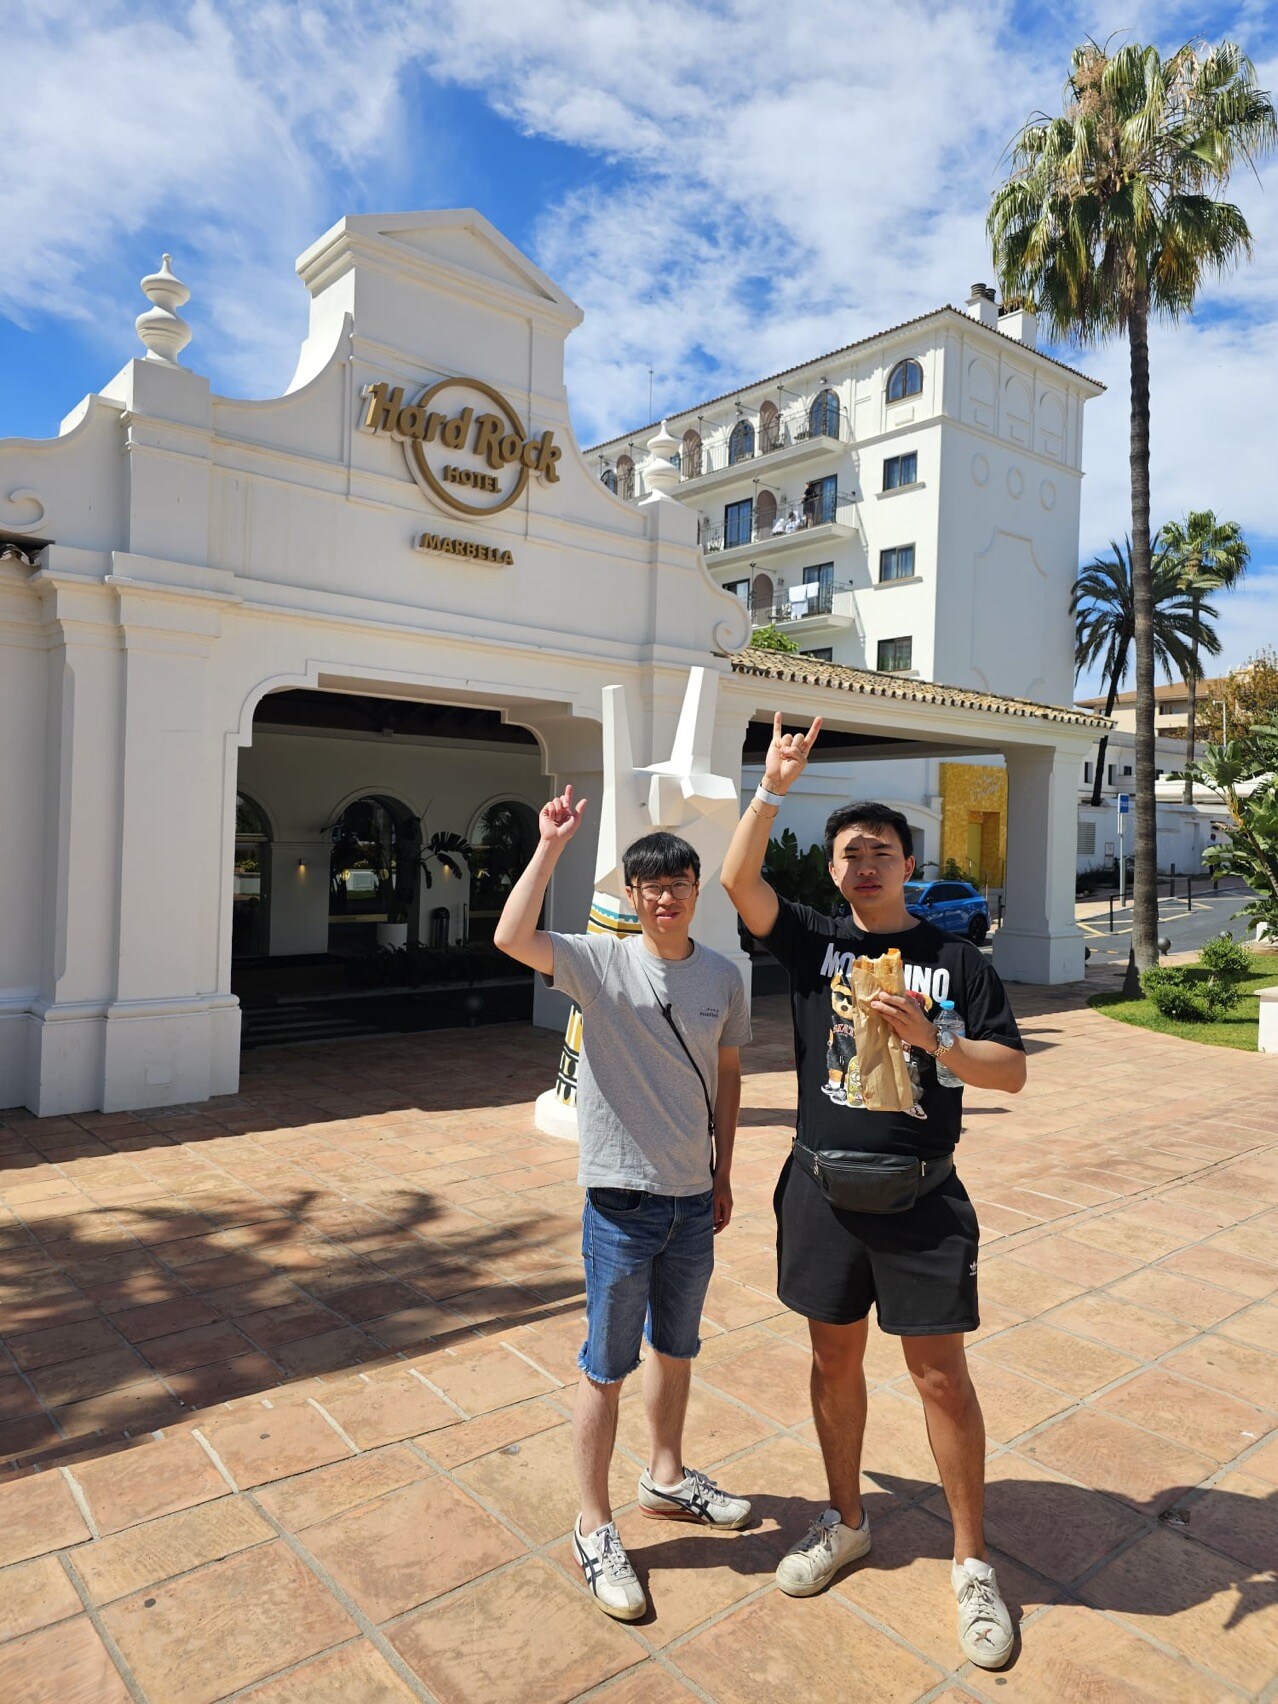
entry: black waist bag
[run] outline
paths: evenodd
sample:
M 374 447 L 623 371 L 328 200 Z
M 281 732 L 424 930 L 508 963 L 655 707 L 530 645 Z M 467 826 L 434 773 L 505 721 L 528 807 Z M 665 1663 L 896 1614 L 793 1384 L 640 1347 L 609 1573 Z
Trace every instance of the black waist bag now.
M 814 1151 L 796 1139 L 792 1145 L 795 1162 L 811 1173 L 828 1202 L 837 1209 L 876 1214 L 901 1213 L 913 1207 L 917 1200 L 941 1184 L 954 1170 L 952 1156 L 926 1162 L 906 1156 L 840 1151 Z

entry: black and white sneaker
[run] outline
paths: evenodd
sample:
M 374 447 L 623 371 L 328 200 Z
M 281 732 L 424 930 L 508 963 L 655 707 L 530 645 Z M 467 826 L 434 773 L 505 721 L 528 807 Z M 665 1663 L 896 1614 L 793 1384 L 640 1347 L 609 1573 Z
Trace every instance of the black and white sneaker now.
M 748 1501 L 728 1495 L 702 1472 L 684 1467 L 684 1477 L 679 1484 L 669 1489 L 658 1487 L 646 1469 L 638 1482 L 638 1499 L 642 1513 L 648 1517 L 692 1521 L 728 1530 L 744 1528 L 750 1517 L 752 1507 Z
M 625 1621 L 636 1621 L 646 1612 L 646 1597 L 627 1555 L 614 1522 L 610 1522 L 587 1536 L 582 1534 L 579 1516 L 573 1530 L 573 1549 L 575 1557 L 600 1608 L 614 1618 Z

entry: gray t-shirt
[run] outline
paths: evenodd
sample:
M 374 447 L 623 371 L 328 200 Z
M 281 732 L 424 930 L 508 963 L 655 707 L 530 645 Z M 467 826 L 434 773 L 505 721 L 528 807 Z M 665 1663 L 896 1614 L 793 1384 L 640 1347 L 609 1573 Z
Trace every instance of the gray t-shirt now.
M 747 999 L 741 977 L 729 959 L 697 943 L 684 961 L 667 961 L 649 952 L 641 936 L 551 933 L 555 960 L 550 984 L 570 996 L 582 1010 L 583 1038 L 578 1074 L 579 1183 L 586 1187 L 625 1188 L 681 1198 L 702 1193 L 710 1187 L 712 1161 L 704 1095 L 693 1068 L 660 1008 L 669 1003 L 681 1036 L 701 1070 L 713 1105 L 717 1090 L 718 1048 L 743 1046 L 751 1037 Z

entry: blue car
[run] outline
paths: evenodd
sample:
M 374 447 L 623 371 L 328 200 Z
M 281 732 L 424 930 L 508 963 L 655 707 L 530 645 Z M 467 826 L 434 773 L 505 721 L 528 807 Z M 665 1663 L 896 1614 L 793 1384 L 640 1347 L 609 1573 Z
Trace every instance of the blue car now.
M 905 885 L 906 907 L 912 915 L 926 921 L 947 932 L 965 936 L 979 946 L 984 941 L 991 927 L 987 901 L 977 889 L 965 881 L 935 880 L 928 882 L 911 881 Z

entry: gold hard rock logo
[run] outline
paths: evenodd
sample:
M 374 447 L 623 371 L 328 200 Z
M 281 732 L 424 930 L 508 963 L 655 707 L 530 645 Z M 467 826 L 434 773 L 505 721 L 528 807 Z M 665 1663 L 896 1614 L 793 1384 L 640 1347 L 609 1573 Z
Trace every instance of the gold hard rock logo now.
M 561 452 L 550 429 L 530 436 L 512 405 L 495 388 L 473 378 L 444 379 L 427 388 L 415 401 L 404 403 L 404 387 L 381 382 L 367 385 L 361 429 L 401 441 L 412 477 L 441 503 L 466 516 L 489 516 L 517 501 L 534 471 L 548 484 L 558 483 Z M 462 406 L 450 409 L 448 392 L 457 393 Z

